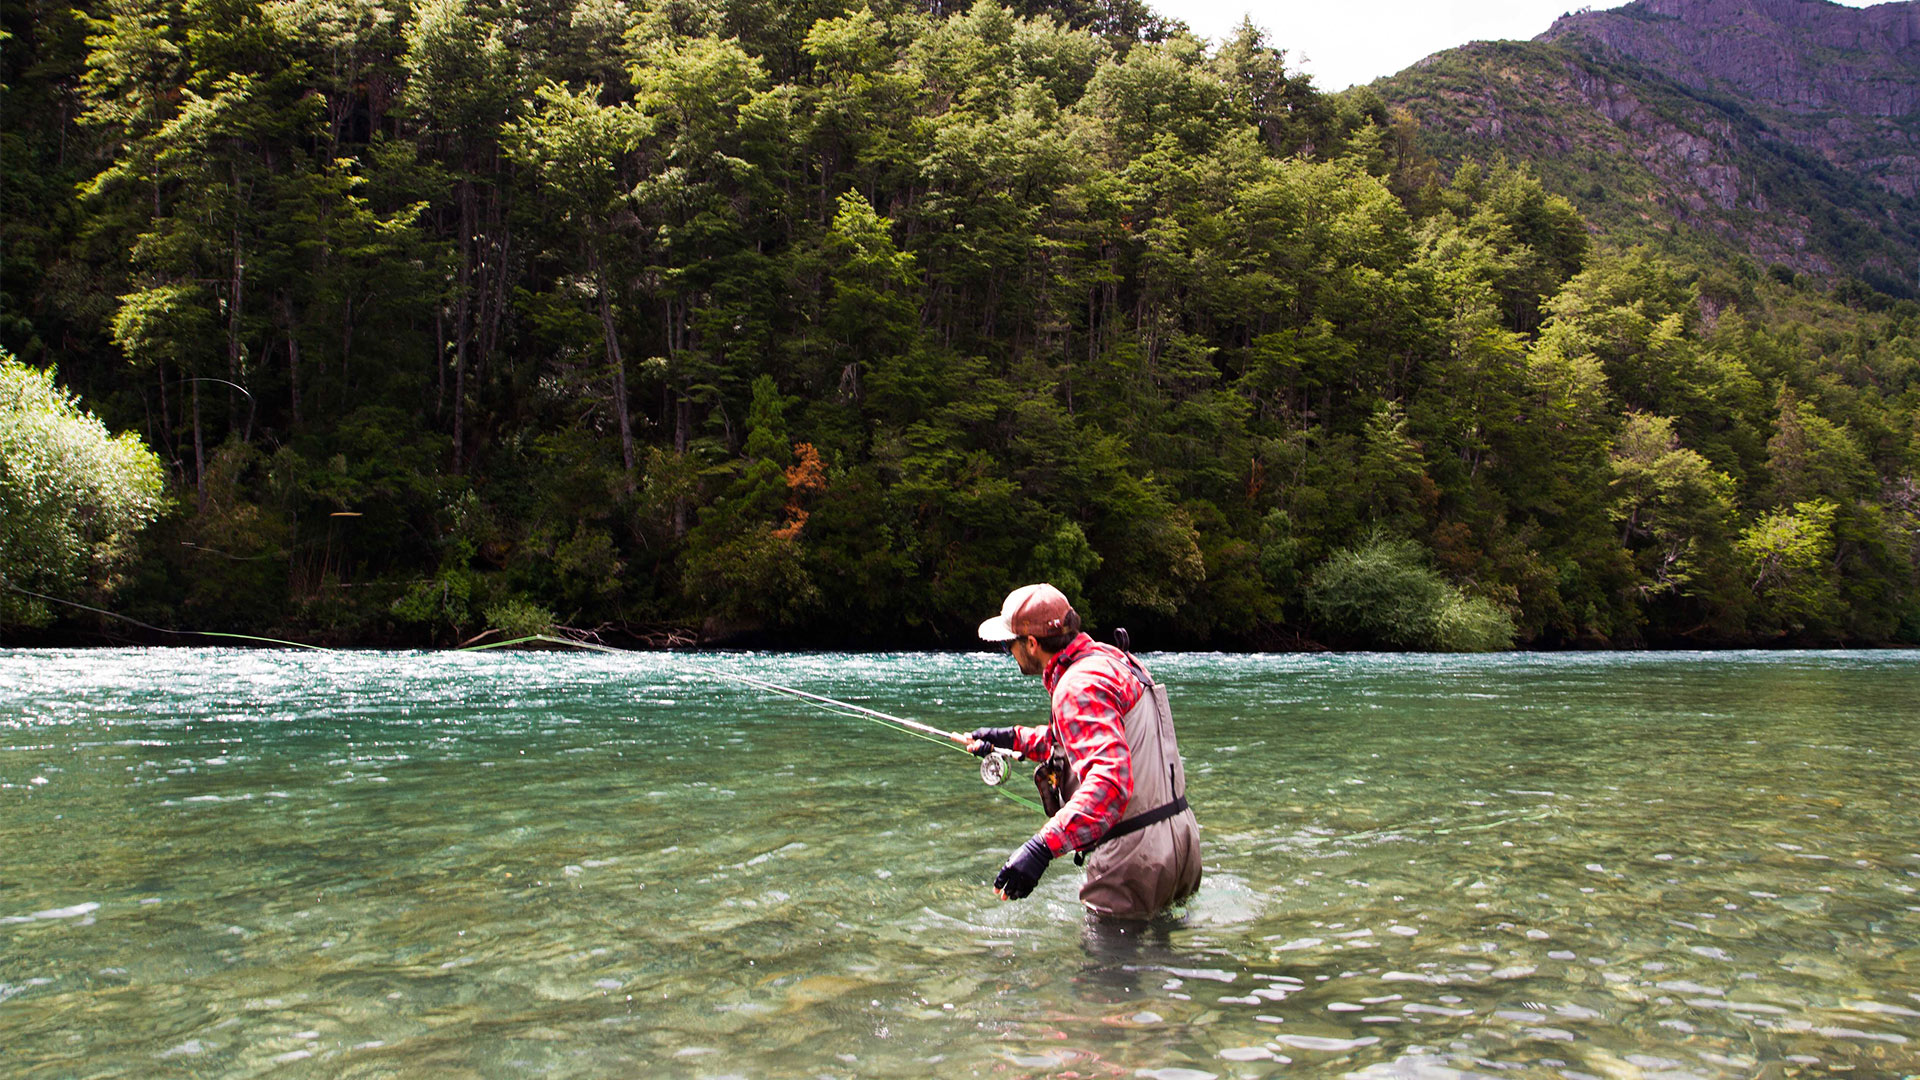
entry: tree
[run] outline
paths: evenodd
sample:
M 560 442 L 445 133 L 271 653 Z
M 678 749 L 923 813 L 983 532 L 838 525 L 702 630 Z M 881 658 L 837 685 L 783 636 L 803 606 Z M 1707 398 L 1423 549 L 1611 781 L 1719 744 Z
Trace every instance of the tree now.
M 491 23 L 466 0 L 430 0 L 417 6 L 404 30 L 406 86 L 403 103 L 421 121 L 420 138 L 453 173 L 456 206 L 437 206 L 440 233 L 451 237 L 458 264 L 444 291 L 452 303 L 451 325 L 435 335 L 442 344 L 452 341 L 452 468 L 458 474 L 467 469 L 473 440 L 468 429 L 469 376 L 476 364 L 484 368 L 499 345 L 506 304 L 512 238 L 506 219 L 508 187 L 498 168 L 502 127 L 517 103 L 518 68 L 501 24 Z
M 52 372 L 34 369 L 0 351 L 0 587 L 0 625 L 44 626 L 52 616 L 45 600 L 31 593 L 57 594 L 83 590 L 96 597 L 112 590 L 116 575 L 131 555 L 134 536 L 161 513 L 162 471 L 159 460 L 131 432 L 115 435 L 56 383 Z
M 1695 384 L 1699 346 L 1690 329 L 1697 316 L 1697 289 L 1681 266 L 1638 249 L 1626 255 L 1596 260 L 1568 282 L 1547 305 L 1548 316 L 1539 336 L 1568 356 L 1593 355 L 1604 367 L 1611 392 L 1625 407 L 1671 416 L 1686 412 Z
M 1597 236 L 1523 164 L 1461 165 L 1449 180 L 1419 151 L 1417 125 L 1366 87 L 1324 96 L 1249 24 L 1214 49 L 1130 0 L 798 0 L 88 0 L 82 16 L 19 0 L 4 21 L 0 336 L 50 360 L 116 430 L 139 423 L 201 493 L 127 599 L 241 629 L 281 620 L 351 640 L 445 638 L 477 622 L 625 627 L 756 626 L 804 642 L 967 637 L 977 612 L 1023 580 L 1058 579 L 1099 623 L 1240 645 L 1270 639 L 1283 616 L 1348 643 L 1486 647 L 1514 636 L 1545 645 L 1738 642 L 1776 630 L 1864 643 L 1894 640 L 1920 597 L 1906 480 L 1919 468 L 1920 308 L 1768 282 L 1759 270 L 1692 265 Z M 1373 571 L 1422 600 L 1402 615 L 1366 591 Z M 1816 532 L 1830 504 L 1822 566 L 1785 541 Z
M 1719 564 L 1733 523 L 1735 484 L 1729 476 L 1714 470 L 1701 455 L 1680 445 L 1670 418 L 1630 412 L 1615 443 L 1611 461 L 1613 476 L 1608 488 L 1613 497 L 1610 514 L 1622 527 L 1622 543 L 1634 551 L 1640 579 L 1636 586 L 1644 597 L 1669 592 L 1692 593 L 1697 577 Z
M 1871 469 L 1850 432 L 1819 414 L 1802 409 L 1796 393 L 1783 387 L 1778 399 L 1778 416 L 1774 434 L 1767 443 L 1768 469 L 1772 477 L 1771 501 L 1783 506 L 1821 497 L 1845 505 L 1865 492 L 1872 479 Z
M 822 464 L 812 446 L 789 444 L 784 413 L 788 404 L 769 375 L 754 380 L 744 459 L 735 464 L 735 479 L 705 511 L 690 534 L 685 572 L 689 592 L 700 600 L 704 610 L 733 624 L 731 629 L 790 625 L 820 601 L 820 592 L 802 558 L 801 534 L 808 516 L 800 501 L 824 487 Z
M 1835 504 L 1817 499 L 1767 513 L 1738 537 L 1736 547 L 1747 563 L 1751 590 L 1759 603 L 1761 628 L 1783 634 L 1805 634 L 1818 637 L 1830 632 L 1842 609 L 1832 563 Z
M 673 453 L 686 456 L 696 439 L 694 404 L 721 412 L 727 392 L 747 381 L 733 358 L 758 353 L 766 327 L 762 309 L 777 287 L 766 272 L 763 237 L 746 217 L 748 209 L 775 201 L 762 163 L 775 155 L 776 133 L 783 130 L 785 96 L 765 93 L 766 70 L 734 40 L 672 33 L 665 27 L 644 23 L 630 32 L 628 73 L 636 94 L 634 108 L 644 121 L 639 157 L 640 172 L 631 197 L 647 242 L 639 254 L 647 298 L 658 305 L 653 339 L 663 345 L 661 373 L 667 394 L 660 423 L 671 432 Z M 683 499 L 672 508 L 676 539 L 687 532 L 688 505 Z
M 1427 474 L 1421 448 L 1408 434 L 1404 411 L 1398 402 L 1387 402 L 1366 421 L 1362 443 L 1364 448 L 1358 466 L 1358 476 L 1374 518 L 1378 521 L 1411 526 L 1420 520 L 1422 510 L 1437 497 L 1437 489 Z
M 611 384 L 610 404 L 616 419 L 622 458 L 631 491 L 636 468 L 636 454 L 628 403 L 626 368 L 616 316 L 616 274 L 609 274 L 608 259 L 614 220 L 626 201 L 627 189 L 620 182 L 620 165 L 637 147 L 646 123 L 632 106 L 599 104 L 602 88 L 592 85 L 577 94 L 550 82 L 539 90 L 540 107 L 509 127 L 512 156 L 534 170 L 566 219 L 573 221 L 593 293 Z

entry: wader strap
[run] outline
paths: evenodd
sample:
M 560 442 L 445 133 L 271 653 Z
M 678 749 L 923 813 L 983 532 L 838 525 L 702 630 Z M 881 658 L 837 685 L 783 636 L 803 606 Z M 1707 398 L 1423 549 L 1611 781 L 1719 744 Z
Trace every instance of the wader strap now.
M 1186 796 L 1182 794 L 1166 804 L 1118 823 L 1096 842 L 1076 852 L 1075 857 L 1076 865 L 1082 865 L 1086 855 L 1090 854 L 1105 842 L 1125 836 L 1149 826 L 1172 818 L 1190 808 Z

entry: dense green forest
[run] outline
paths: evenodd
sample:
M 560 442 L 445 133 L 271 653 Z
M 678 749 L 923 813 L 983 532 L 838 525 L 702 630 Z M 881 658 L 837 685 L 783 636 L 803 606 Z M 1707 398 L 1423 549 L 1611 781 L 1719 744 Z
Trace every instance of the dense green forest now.
M 97 545 L 80 571 L 51 574 L 20 550 L 0 552 L 14 640 L 137 631 L 91 613 L 21 599 L 20 588 L 105 607 L 160 627 L 261 633 L 338 643 L 441 644 L 559 624 L 622 640 L 890 646 L 964 644 L 1009 587 L 1043 578 L 1063 586 L 1097 628 L 1125 624 L 1149 647 L 1373 646 L 1428 649 L 1920 642 L 1920 305 L 1744 262 L 1703 265 L 1601 236 L 1521 165 L 1470 163 L 1447 175 L 1417 149 L 1418 117 L 1392 113 L 1367 89 L 1321 94 L 1256 29 L 1210 44 L 1128 0 L 973 4 L 622 0 L 5 0 L 0 347 L 59 380 L 113 429 L 137 431 L 164 464 L 170 504 L 133 544 Z

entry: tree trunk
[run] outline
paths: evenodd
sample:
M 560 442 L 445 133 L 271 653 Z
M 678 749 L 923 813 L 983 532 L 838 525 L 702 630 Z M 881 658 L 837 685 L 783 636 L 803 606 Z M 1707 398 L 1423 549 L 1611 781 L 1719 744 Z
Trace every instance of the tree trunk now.
M 444 303 L 435 303 L 436 367 L 437 380 L 435 406 L 435 416 L 436 422 L 443 417 L 445 408 L 446 386 L 446 341 L 444 325 Z
M 278 296 L 279 319 L 287 339 L 289 400 L 293 427 L 297 428 L 301 423 L 302 405 L 299 378 L 300 356 L 296 333 L 296 321 L 290 296 L 283 291 Z
M 684 458 L 689 442 L 691 414 L 690 401 L 683 381 L 675 400 L 674 441 L 676 456 Z M 683 538 L 688 531 L 689 501 L 683 495 L 675 498 L 673 513 L 673 525 L 675 539 Z
M 507 291 L 510 274 L 508 265 L 512 239 L 510 227 L 498 224 L 498 211 L 492 215 L 501 232 L 500 239 L 495 248 L 495 261 L 490 267 L 489 287 L 492 297 L 485 300 L 486 326 L 479 358 L 483 370 L 498 348 L 502 317 L 507 307 Z
M 621 442 L 626 489 L 629 495 L 635 491 L 635 451 L 629 411 L 624 363 L 612 310 L 608 284 L 597 253 L 589 246 L 588 257 L 597 290 L 599 313 L 604 335 L 607 360 L 612 372 L 612 401 Z
M 298 344 L 295 335 L 290 328 L 288 335 L 289 384 L 292 426 L 297 429 L 301 424 L 302 405 L 299 384 L 299 371 L 300 361 Z
M 194 379 L 189 381 L 192 388 L 191 394 L 195 461 L 195 479 L 198 509 L 204 510 L 206 503 L 206 491 L 204 475 L 204 447 L 202 431 L 199 380 Z
M 167 391 L 167 378 L 164 361 L 157 361 L 155 366 L 158 377 L 158 384 L 160 407 L 159 429 L 157 433 L 162 439 L 155 445 L 164 445 L 171 460 L 177 466 L 178 454 L 173 419 L 170 409 Z
M 354 325 L 352 311 L 354 302 L 350 293 L 342 302 L 341 339 L 340 364 L 342 383 L 346 382 L 351 351 Z
M 229 386 L 227 393 L 229 410 L 228 431 L 238 428 L 237 400 L 234 395 L 234 387 L 239 386 L 241 381 L 240 360 L 242 347 L 240 325 L 244 296 L 244 277 L 245 265 L 237 229 L 233 236 L 233 266 L 230 287 L 228 338 Z
M 472 264 L 471 258 L 473 217 L 471 182 L 464 179 L 461 183 L 460 244 L 461 255 L 455 321 L 454 395 L 452 432 L 453 440 L 453 470 L 456 475 L 464 473 L 465 461 L 464 423 L 465 419 L 465 372 L 470 331 Z
M 677 457 L 685 457 L 690 440 L 691 412 L 685 375 L 679 375 L 673 396 L 674 426 L 674 449 Z M 681 321 L 682 315 L 674 301 L 670 297 L 665 303 L 667 347 L 670 372 L 678 372 L 678 359 L 682 342 Z M 676 539 L 683 538 L 688 530 L 689 502 L 683 495 L 674 500 L 673 515 L 674 535 Z M 675 382 L 670 375 L 668 382 Z

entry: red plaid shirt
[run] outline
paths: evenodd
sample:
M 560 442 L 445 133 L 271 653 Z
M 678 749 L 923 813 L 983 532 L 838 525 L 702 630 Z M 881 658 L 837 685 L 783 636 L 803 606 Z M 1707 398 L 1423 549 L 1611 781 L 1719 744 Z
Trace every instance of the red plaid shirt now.
M 1044 761 L 1052 754 L 1057 736 L 1077 786 L 1074 795 L 1037 833 L 1056 858 L 1096 843 L 1124 815 L 1133 793 L 1130 753 L 1123 720 L 1145 689 L 1118 648 L 1098 643 L 1083 633 L 1052 659 L 1042 677 L 1053 705 L 1051 726 L 1016 728 L 1016 749 L 1029 760 Z

